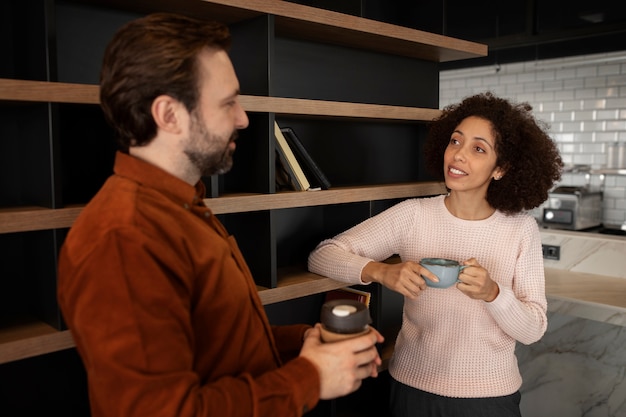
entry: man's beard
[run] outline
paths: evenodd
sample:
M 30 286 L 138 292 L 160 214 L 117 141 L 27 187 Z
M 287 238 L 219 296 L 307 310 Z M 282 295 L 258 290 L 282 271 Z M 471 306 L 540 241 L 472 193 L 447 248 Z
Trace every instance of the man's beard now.
M 234 141 L 237 137 L 237 130 L 235 130 L 227 142 L 224 148 L 215 148 L 220 144 L 224 142 L 220 136 L 212 134 L 208 131 L 195 110 L 191 113 L 190 132 L 190 142 L 185 152 L 190 161 L 197 169 L 202 176 L 208 176 L 226 173 L 232 168 L 234 151 L 230 147 L 230 142 Z

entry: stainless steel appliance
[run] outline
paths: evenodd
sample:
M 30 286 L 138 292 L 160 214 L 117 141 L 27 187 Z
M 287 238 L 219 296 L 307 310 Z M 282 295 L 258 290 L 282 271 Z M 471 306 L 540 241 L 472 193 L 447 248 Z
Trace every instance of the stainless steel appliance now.
M 602 191 L 592 191 L 586 186 L 561 186 L 554 189 L 549 195 L 548 200 L 544 203 L 541 222 L 544 227 L 572 230 L 581 230 L 602 225 Z

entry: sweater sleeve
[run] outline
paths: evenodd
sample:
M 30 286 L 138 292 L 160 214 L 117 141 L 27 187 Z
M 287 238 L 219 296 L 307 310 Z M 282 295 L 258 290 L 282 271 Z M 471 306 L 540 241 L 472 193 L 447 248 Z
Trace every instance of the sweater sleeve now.
M 526 344 L 534 343 L 542 337 L 547 328 L 547 302 L 545 296 L 545 277 L 540 235 L 534 220 L 527 222 L 523 237 L 520 246 L 513 284 L 511 288 L 500 287 L 500 293 L 496 299 L 489 303 L 485 303 L 487 308 L 502 330 L 517 341 Z
M 361 281 L 361 272 L 367 263 L 374 261 L 380 262 L 396 254 L 404 236 L 411 227 L 415 215 L 414 200 L 406 200 L 362 222 L 333 238 L 322 241 L 309 256 L 308 263 L 308 268 L 312 272 L 351 284 L 368 284 Z

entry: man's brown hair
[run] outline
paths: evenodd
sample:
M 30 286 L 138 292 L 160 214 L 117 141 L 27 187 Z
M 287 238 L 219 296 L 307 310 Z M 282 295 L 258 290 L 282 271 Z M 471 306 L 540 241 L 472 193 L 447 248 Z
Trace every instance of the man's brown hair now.
M 131 146 L 141 146 L 150 142 L 156 134 L 156 125 L 151 114 L 151 106 L 154 99 L 161 95 L 168 95 L 178 100 L 191 112 L 196 107 L 199 93 L 197 56 L 203 48 L 211 48 L 221 50 L 229 50 L 231 39 L 229 29 L 221 23 L 210 21 L 203 21 L 180 15 L 165 13 L 157 13 L 129 22 L 118 30 L 105 50 L 100 79 L 100 101 L 106 118 L 116 131 L 119 144 L 124 152 Z

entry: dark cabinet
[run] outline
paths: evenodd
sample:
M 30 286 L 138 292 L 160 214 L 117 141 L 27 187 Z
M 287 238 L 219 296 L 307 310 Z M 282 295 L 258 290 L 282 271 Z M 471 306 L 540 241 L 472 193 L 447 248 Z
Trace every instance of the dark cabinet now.
M 410 197 L 440 194 L 444 185 L 429 180 L 423 169 L 421 146 L 427 123 L 438 114 L 438 62 L 486 55 L 486 46 L 278 0 L 252 1 L 157 0 L 153 1 L 5 0 L 0 7 L 0 193 L 0 413 L 14 414 L 18 403 L 33 400 L 24 413 L 34 415 L 34 410 L 84 416 L 87 408 L 84 374 L 56 303 L 56 259 L 66 233 L 81 210 L 110 174 L 115 148 L 111 129 L 106 125 L 98 105 L 98 80 L 101 55 L 114 30 L 127 21 L 151 11 L 175 11 L 230 24 L 234 40 L 231 55 L 242 86 L 241 102 L 250 117 L 250 127 L 241 133 L 233 170 L 225 176 L 206 178 L 209 205 L 236 237 L 253 272 L 271 320 L 315 321 L 325 292 L 344 284 L 305 271 L 307 254 L 319 241 L 351 226 L 396 201 Z M 329 190 L 300 192 L 275 190 L 273 121 L 294 129 L 333 185 Z M 379 288 L 371 288 L 377 325 L 393 333 L 399 301 Z M 337 414 L 337 403 L 324 404 L 325 410 Z

